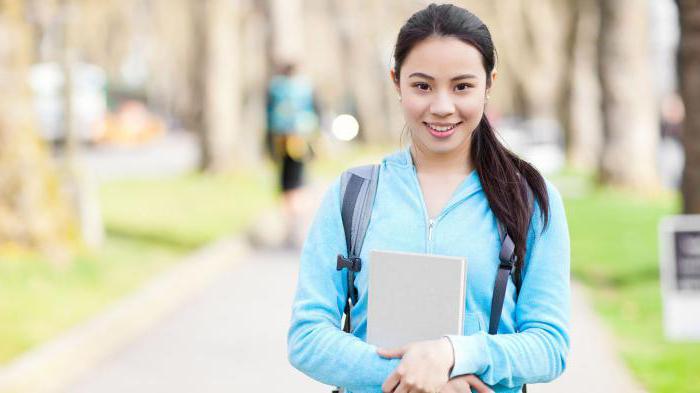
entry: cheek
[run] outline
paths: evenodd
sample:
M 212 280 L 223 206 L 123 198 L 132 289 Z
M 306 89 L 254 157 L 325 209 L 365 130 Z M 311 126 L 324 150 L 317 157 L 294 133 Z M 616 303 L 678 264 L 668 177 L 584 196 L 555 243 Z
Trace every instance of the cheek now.
M 463 100 L 457 107 L 461 117 L 468 121 L 474 121 L 478 122 L 481 118 L 483 116 L 485 101 L 477 98 L 471 99 L 472 98 Z
M 407 97 L 402 100 L 402 106 L 404 113 L 409 120 L 415 121 L 420 118 L 421 118 L 428 106 L 421 99 L 413 97 Z

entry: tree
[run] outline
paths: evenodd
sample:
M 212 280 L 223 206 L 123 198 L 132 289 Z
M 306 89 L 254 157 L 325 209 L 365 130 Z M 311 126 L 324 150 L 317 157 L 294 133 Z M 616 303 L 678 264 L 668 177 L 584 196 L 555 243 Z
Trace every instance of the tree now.
M 235 132 L 240 128 L 240 108 L 241 102 L 239 80 L 239 73 L 241 58 L 238 51 L 238 34 L 240 23 L 237 17 L 237 2 L 222 0 L 202 0 L 191 3 L 193 23 L 193 65 L 190 69 L 190 78 L 192 85 L 192 114 L 189 125 L 199 135 L 201 151 L 201 168 L 210 171 L 220 171 L 231 167 L 234 153 Z
M 659 135 L 657 110 L 654 97 L 650 72 L 650 58 L 648 48 L 648 6 L 646 0 L 635 0 L 619 1 L 599 0 L 600 14 L 600 35 L 598 41 L 598 71 L 600 80 L 604 136 L 603 150 L 600 165 L 600 179 L 602 183 L 621 186 L 638 190 L 652 190 L 658 187 L 658 176 L 656 167 L 657 147 Z
M 574 13 L 571 24 L 571 29 L 566 52 L 569 59 L 564 84 L 564 94 L 562 94 L 560 104 L 562 125 L 565 131 L 566 155 L 569 165 L 576 169 L 596 171 L 601 154 L 602 134 L 599 82 L 597 71 L 597 42 L 599 26 L 599 14 L 596 0 L 569 0 Z
M 686 159 L 682 182 L 683 210 L 686 214 L 700 214 L 700 2 L 693 0 L 678 0 L 681 35 L 679 50 L 679 64 L 681 93 L 685 106 L 686 117 L 684 122 L 683 135 L 683 141 Z
M 490 27 L 501 55 L 500 60 L 504 66 L 505 76 L 512 77 L 512 86 L 515 92 L 512 103 L 514 112 L 528 118 L 541 118 L 552 119 L 559 118 L 558 106 L 560 102 L 569 58 L 566 53 L 567 41 L 569 39 L 573 16 L 571 1 L 549 0 L 537 2 L 537 6 L 526 0 L 498 0 L 490 2 L 496 23 Z
M 37 135 L 32 113 L 29 90 L 26 84 L 28 70 L 34 54 L 32 27 L 24 19 L 25 11 L 25 1 L 15 0 L 0 2 L 0 36 L 5 37 L 0 42 L 0 246 L 10 246 L 37 249 L 47 253 L 53 260 L 63 260 L 67 258 L 70 243 L 77 237 L 74 214 L 66 202 L 55 170 L 47 149 Z

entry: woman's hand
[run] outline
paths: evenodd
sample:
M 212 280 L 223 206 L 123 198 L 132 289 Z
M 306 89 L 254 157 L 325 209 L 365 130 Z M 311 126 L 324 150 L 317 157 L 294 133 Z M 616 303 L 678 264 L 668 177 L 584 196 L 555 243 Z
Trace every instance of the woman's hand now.
M 471 393 L 473 388 L 478 393 L 493 393 L 493 391 L 476 376 L 472 374 L 452 378 L 448 383 L 443 386 L 439 393 Z
M 391 350 L 379 348 L 376 353 L 385 358 L 403 358 L 393 373 L 387 378 L 382 386 L 382 392 L 387 393 L 437 393 L 448 382 L 450 369 L 454 366 L 454 356 L 452 346 L 448 338 L 442 338 L 438 340 L 422 341 L 409 344 L 401 348 Z

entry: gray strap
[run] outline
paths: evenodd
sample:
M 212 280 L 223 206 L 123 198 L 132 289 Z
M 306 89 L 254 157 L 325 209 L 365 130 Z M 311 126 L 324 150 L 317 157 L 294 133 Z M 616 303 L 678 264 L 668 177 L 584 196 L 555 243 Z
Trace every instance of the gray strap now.
M 505 295 L 508 278 L 512 270 L 501 267 L 499 267 L 495 285 L 492 300 L 489 329 L 489 334 L 493 335 L 497 334 L 499 324 Z
M 362 265 L 359 257 L 368 227 L 378 182 L 379 165 L 368 165 L 350 169 L 344 172 L 341 176 L 340 190 L 341 194 L 341 215 L 346 240 L 347 256 L 338 255 L 338 270 L 347 269 L 346 275 L 348 291 L 344 310 L 345 320 L 343 330 L 350 333 L 350 314 L 352 305 L 356 303 L 358 295 L 354 283 L 354 274 L 360 270 Z
M 350 174 L 347 179 L 347 183 L 344 188 L 345 188 L 342 200 L 341 214 L 349 259 L 353 256 L 352 250 L 353 250 L 352 242 L 354 233 L 352 224 L 355 217 L 355 209 L 357 205 L 357 201 L 362 189 L 365 185 L 366 181 L 362 178 L 353 174 Z
M 356 257 L 360 254 L 368 226 L 378 183 L 379 165 L 368 165 L 350 169 L 343 173 L 341 177 L 342 213 L 342 216 L 346 239 L 348 258 Z
M 362 167 L 356 168 L 357 172 L 352 172 L 357 176 L 367 175 L 362 195 L 361 193 L 362 198 L 358 198 L 357 213 L 353 218 L 352 246 L 350 251 L 352 256 L 359 257 L 368 227 L 378 183 L 379 165 L 372 165 Z
M 508 233 L 504 225 L 498 222 L 499 237 L 501 241 L 501 246 L 499 256 L 499 267 L 493 292 L 489 328 L 489 334 L 497 334 L 498 328 L 500 321 L 508 279 L 513 272 L 514 276 L 514 281 L 516 288 L 516 294 L 519 294 L 522 281 L 522 267 L 525 262 L 521 263 L 521 268 L 516 268 L 517 258 L 515 254 L 515 245 Z M 528 217 L 531 217 L 534 210 L 532 190 L 523 177 L 519 175 L 520 184 L 526 194 L 528 210 Z

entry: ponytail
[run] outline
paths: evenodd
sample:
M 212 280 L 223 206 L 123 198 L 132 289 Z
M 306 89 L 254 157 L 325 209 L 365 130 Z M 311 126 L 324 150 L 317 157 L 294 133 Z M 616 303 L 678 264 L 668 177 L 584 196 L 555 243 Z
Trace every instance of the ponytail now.
M 527 237 L 530 220 L 530 208 L 528 204 L 527 190 L 522 188 L 519 176 L 523 176 L 532 191 L 534 199 L 540 207 L 541 215 L 544 223 L 542 231 L 547 227 L 549 220 L 549 205 L 545 181 L 537 169 L 508 150 L 497 138 L 494 130 L 484 113 L 479 124 L 472 134 L 470 150 L 471 158 L 480 180 L 491 209 L 499 222 L 503 225 L 515 244 L 515 253 L 517 257 L 517 269 L 523 266 L 527 249 Z

